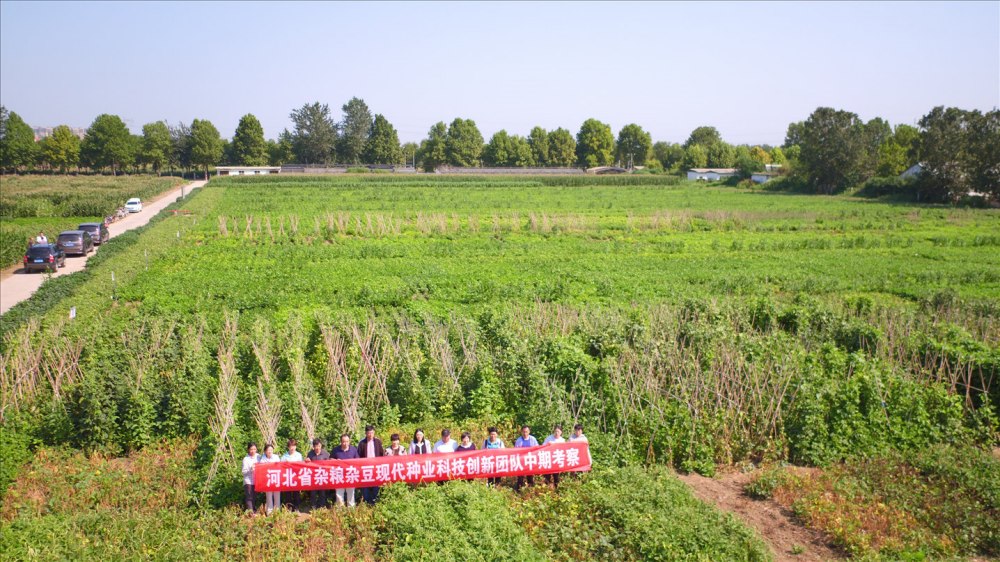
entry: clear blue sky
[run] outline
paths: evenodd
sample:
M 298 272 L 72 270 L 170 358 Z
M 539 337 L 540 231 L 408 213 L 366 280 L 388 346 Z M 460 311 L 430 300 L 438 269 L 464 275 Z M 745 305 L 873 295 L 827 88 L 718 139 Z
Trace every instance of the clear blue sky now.
M 697 125 L 714 125 L 729 143 L 781 143 L 789 122 L 805 119 L 818 105 L 850 110 L 866 120 L 878 116 L 894 123 L 913 123 L 937 104 L 985 111 L 1000 106 L 1000 2 L 777 3 L 280 3 L 51 3 L 0 1 L 0 102 L 34 126 L 88 126 L 99 113 L 118 113 L 137 134 L 144 123 L 165 119 L 172 124 L 203 118 L 211 120 L 225 137 L 231 137 L 241 115 L 250 112 L 259 118 L 269 139 L 290 125 L 289 111 L 311 101 L 327 103 L 338 120 L 345 101 L 356 95 L 397 127 L 402 141 L 420 141 L 433 123 L 461 117 L 474 119 L 486 138 L 499 129 L 525 136 L 533 125 L 568 128 L 574 135 L 584 120 L 594 116 L 618 130 L 632 121 L 641 125 L 657 140 L 682 142 Z

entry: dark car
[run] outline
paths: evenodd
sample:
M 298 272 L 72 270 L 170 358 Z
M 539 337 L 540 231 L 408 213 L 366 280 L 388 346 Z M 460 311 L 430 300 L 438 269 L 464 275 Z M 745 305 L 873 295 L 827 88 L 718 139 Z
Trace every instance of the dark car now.
M 92 238 L 89 233 L 83 230 L 70 230 L 59 233 L 57 244 L 66 254 L 86 255 L 94 250 L 94 243 Z
M 95 222 L 89 223 L 81 223 L 78 227 L 78 229 L 88 232 L 96 245 L 100 245 L 109 240 L 110 236 L 107 226 L 103 223 Z
M 65 253 L 57 244 L 36 244 L 29 247 L 23 259 L 23 267 L 26 273 L 34 271 L 50 271 L 55 272 L 57 268 L 65 266 Z

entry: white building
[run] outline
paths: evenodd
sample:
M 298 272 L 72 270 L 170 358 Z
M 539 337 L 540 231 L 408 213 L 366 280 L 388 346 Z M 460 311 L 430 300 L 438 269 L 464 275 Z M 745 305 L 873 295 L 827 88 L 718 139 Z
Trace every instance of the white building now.
M 697 168 L 688 170 L 687 175 L 687 179 L 692 180 L 696 180 L 715 181 L 731 177 L 737 174 L 737 169 L 733 168 Z
M 751 176 L 751 180 L 755 183 L 761 184 L 765 183 L 778 176 L 776 172 L 765 171 L 763 172 L 754 172 Z
M 243 175 L 264 175 L 280 173 L 281 168 L 278 166 L 218 166 L 216 169 L 216 176 Z
M 922 164 L 918 163 L 912 166 L 900 174 L 899 178 L 914 178 L 918 176 L 923 172 L 923 168 Z

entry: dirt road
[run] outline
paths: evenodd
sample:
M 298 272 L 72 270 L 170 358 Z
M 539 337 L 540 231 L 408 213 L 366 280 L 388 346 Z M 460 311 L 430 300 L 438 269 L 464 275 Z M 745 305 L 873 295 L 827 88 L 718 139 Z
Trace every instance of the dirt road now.
M 756 530 L 770 547 L 777 562 L 818 562 L 843 559 L 842 555 L 830 547 L 821 533 L 804 527 L 795 522 L 789 512 L 769 500 L 753 500 L 742 491 L 750 479 L 749 475 L 737 473 L 725 474 L 717 478 L 707 478 L 693 473 L 677 476 L 692 488 L 696 497 L 719 508 L 723 511 L 732 513 L 746 524 Z
M 16 304 L 28 298 L 38 289 L 48 276 L 44 273 L 26 273 L 19 264 L 8 268 L 0 272 L 0 314 L 5 313 Z M 143 201 L 143 210 L 138 213 L 133 213 L 109 226 L 110 237 L 114 237 L 124 232 L 147 224 L 151 218 L 177 199 L 182 193 L 186 196 L 194 189 L 204 186 L 206 181 L 194 181 L 167 192 L 150 201 Z M 66 260 L 66 266 L 58 270 L 54 275 L 66 275 L 83 269 L 88 258 L 80 256 L 69 256 Z M 50 238 L 54 239 L 58 233 L 52 233 Z M 100 250 L 99 245 L 96 250 Z

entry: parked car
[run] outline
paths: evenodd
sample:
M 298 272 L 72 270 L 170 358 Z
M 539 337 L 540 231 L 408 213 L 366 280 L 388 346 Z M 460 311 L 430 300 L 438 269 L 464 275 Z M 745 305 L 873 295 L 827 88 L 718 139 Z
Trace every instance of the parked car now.
M 78 227 L 78 229 L 88 232 L 96 245 L 100 245 L 109 240 L 110 234 L 107 226 L 103 223 L 91 222 L 93 223 L 81 223 Z
M 28 248 L 23 259 L 23 267 L 26 273 L 48 270 L 54 272 L 60 267 L 65 267 L 65 252 L 56 244 L 35 244 Z
M 125 208 L 129 213 L 136 213 L 142 211 L 142 203 L 140 198 L 132 198 L 126 201 Z
M 58 237 L 57 245 L 67 254 L 87 255 L 94 250 L 94 243 L 92 238 L 88 232 L 83 230 L 71 230 L 61 232 Z

